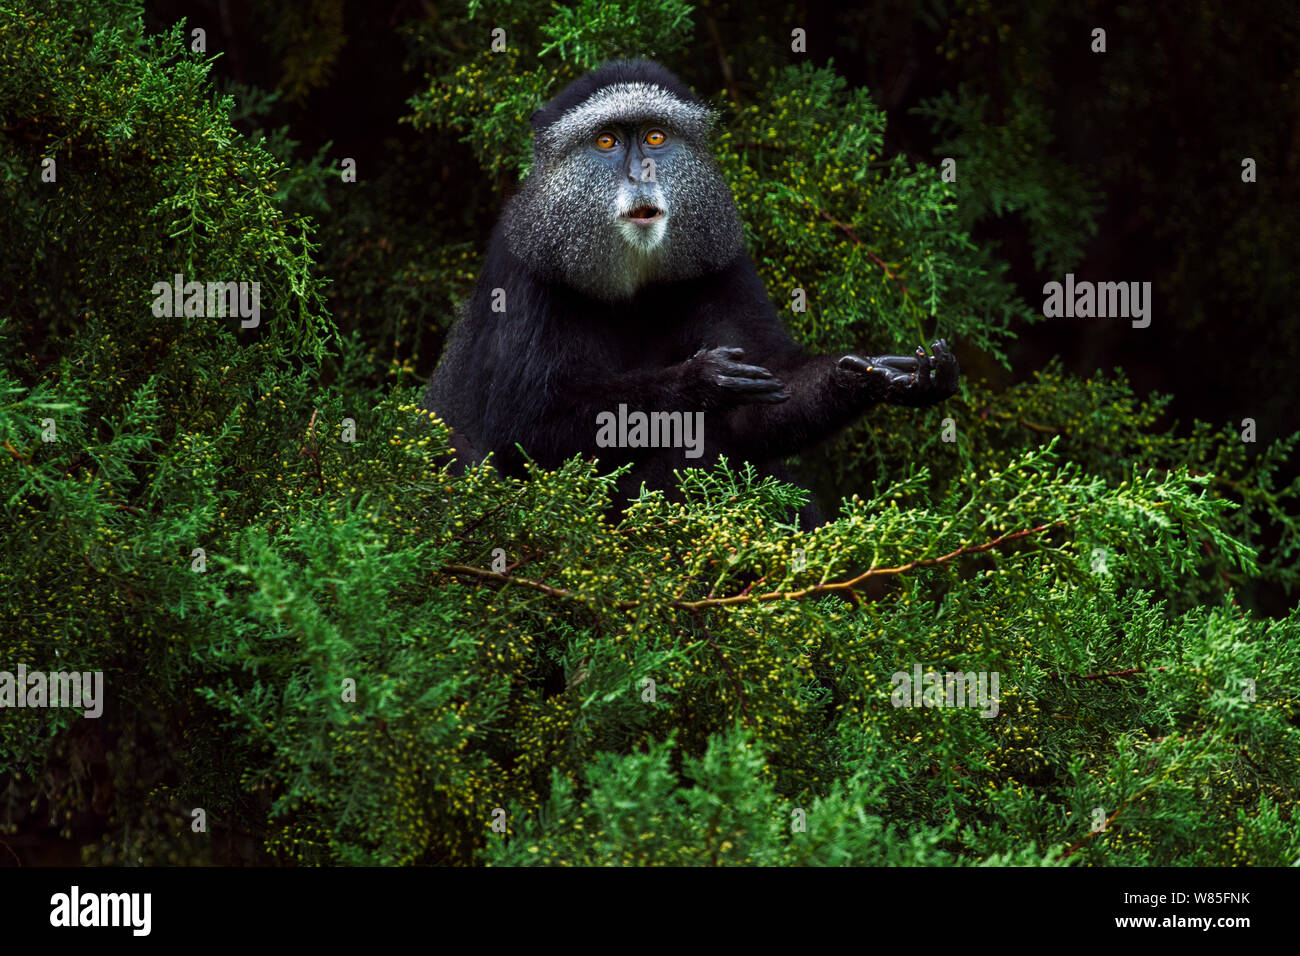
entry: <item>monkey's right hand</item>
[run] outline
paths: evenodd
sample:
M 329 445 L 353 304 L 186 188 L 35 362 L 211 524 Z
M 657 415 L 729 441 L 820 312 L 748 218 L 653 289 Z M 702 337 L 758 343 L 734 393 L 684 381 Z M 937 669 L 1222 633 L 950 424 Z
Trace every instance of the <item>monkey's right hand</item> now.
M 682 365 L 688 389 L 695 393 L 706 408 L 753 403 L 775 404 L 787 401 L 790 397 L 783 382 L 764 367 L 743 364 L 744 349 L 728 347 L 700 350 Z

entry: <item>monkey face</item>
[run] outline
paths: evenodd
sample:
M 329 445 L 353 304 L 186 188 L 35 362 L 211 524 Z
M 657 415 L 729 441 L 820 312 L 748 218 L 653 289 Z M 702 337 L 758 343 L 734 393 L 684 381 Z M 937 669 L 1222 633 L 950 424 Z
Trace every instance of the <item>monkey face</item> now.
M 636 253 L 652 257 L 664 243 L 672 215 L 665 190 L 658 183 L 660 164 L 665 163 L 671 171 L 674 157 L 683 147 L 679 137 L 666 131 L 661 124 L 650 122 L 638 128 L 623 123 L 601 130 L 591 145 L 592 157 L 607 169 L 612 181 L 618 184 L 610 212 L 618 234 Z
M 561 282 L 603 301 L 626 301 L 647 284 L 688 279 L 726 267 L 741 250 L 741 230 L 731 193 L 708 152 L 704 137 L 708 128 L 698 107 L 668 98 L 658 88 L 643 90 L 628 88 L 611 98 L 609 86 L 537 133 L 534 170 L 512 202 L 506 217 L 506 235 L 512 252 L 543 278 Z M 648 103 L 663 105 L 663 113 L 646 110 Z

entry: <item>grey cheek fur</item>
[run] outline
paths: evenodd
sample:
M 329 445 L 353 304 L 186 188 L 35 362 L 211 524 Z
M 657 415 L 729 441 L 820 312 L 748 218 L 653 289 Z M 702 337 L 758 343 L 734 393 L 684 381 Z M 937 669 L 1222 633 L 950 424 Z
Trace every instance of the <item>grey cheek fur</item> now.
M 687 279 L 720 270 L 732 262 L 741 249 L 742 230 L 731 193 L 710 155 L 687 140 L 656 168 L 656 184 L 629 184 L 623 172 L 593 159 L 585 142 L 564 156 L 537 166 L 506 209 L 506 236 L 512 252 L 542 278 L 561 282 L 603 301 L 626 301 L 647 284 Z M 664 205 L 668 214 L 664 239 L 654 246 L 628 240 L 618 209 L 627 208 L 628 193 Z

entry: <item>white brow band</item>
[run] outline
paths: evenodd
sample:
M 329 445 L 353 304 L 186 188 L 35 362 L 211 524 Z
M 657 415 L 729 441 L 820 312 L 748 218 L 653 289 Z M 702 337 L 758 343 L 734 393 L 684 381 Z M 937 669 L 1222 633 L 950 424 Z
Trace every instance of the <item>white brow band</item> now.
M 714 116 L 707 107 L 687 102 L 656 84 L 634 82 L 612 84 L 597 91 L 581 103 L 562 114 L 555 122 L 537 133 L 538 147 L 561 150 L 565 144 L 595 135 L 603 125 L 610 123 L 657 119 L 675 127 L 684 134 L 701 138 L 706 135 Z

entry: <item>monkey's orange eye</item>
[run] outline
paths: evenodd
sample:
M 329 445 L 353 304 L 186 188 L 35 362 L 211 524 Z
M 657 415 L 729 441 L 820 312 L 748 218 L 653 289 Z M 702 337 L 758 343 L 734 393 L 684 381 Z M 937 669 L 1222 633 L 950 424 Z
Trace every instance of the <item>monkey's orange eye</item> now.
M 660 146 L 666 141 L 666 137 L 664 133 L 656 128 L 646 133 L 645 138 L 645 143 L 651 146 Z
M 596 144 L 600 150 L 613 150 L 618 144 L 618 139 L 611 133 L 606 132 L 599 134 L 596 140 Z

